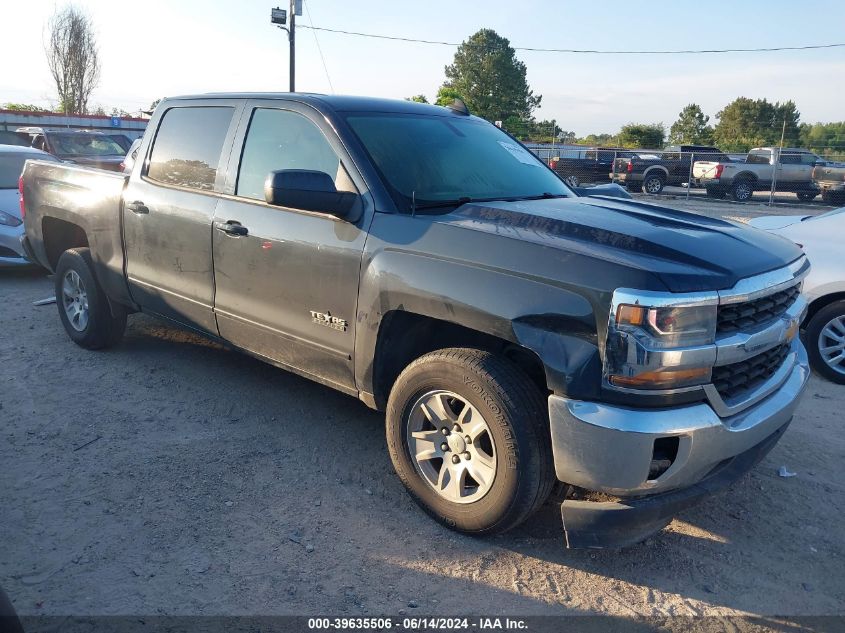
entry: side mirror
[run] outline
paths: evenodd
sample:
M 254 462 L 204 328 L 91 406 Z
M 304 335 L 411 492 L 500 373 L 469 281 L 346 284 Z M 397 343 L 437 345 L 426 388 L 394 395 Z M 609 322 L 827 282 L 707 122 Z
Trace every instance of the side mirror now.
M 359 195 L 352 192 L 338 191 L 331 176 L 325 172 L 310 170 L 281 170 L 272 172 L 266 177 L 264 189 L 265 200 L 268 204 L 285 207 L 329 214 L 352 221 L 351 216 L 359 201 Z

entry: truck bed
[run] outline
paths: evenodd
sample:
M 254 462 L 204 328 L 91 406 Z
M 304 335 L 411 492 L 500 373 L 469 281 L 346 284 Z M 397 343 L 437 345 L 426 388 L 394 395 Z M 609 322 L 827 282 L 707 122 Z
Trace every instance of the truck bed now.
M 80 233 L 84 238 L 95 262 L 99 282 L 108 296 L 129 301 L 129 294 L 123 272 L 124 264 L 121 223 L 122 194 L 129 175 L 97 169 L 44 161 L 27 161 L 22 175 L 27 239 L 27 248 L 38 263 L 53 272 L 61 254 L 70 245 L 77 246 Z M 44 240 L 44 228 L 49 225 L 62 230 L 50 230 L 50 240 Z

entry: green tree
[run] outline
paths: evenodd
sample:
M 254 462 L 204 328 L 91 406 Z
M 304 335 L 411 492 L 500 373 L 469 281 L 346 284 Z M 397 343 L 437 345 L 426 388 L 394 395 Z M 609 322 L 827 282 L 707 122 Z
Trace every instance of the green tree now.
M 720 120 L 714 129 L 714 139 L 717 146 L 726 151 L 745 152 L 754 147 L 779 145 L 783 133 L 784 146 L 794 146 L 800 144 L 800 129 L 799 125 L 800 115 L 794 102 L 790 101 L 772 103 L 764 99 L 753 100 L 745 97 L 740 97 L 729 104 L 715 116 Z
M 665 138 L 665 129 L 662 123 L 658 124 L 647 124 L 631 123 L 622 127 L 618 136 L 619 142 L 623 147 L 634 148 L 645 148 L 660 149 L 663 147 Z
M 599 134 L 590 134 L 584 137 L 578 139 L 575 141 L 579 144 L 594 146 L 609 146 L 618 144 L 618 140 L 617 135 L 614 135 L 606 133 L 601 133 Z
M 406 98 L 405 100 L 408 101 L 420 103 L 428 104 L 429 102 L 426 97 L 422 94 L 418 94 L 411 97 Z
M 800 124 L 800 145 L 824 156 L 845 156 L 845 122 L 833 122 L 829 123 Z
M 447 85 L 444 85 L 439 88 L 435 101 L 435 105 L 446 106 L 451 105 L 455 99 L 463 99 L 457 89 Z
M 699 144 L 708 145 L 713 142 L 713 129 L 709 124 L 710 117 L 704 114 L 699 105 L 692 103 L 684 107 L 680 113 L 678 119 L 672 124 L 669 134 L 669 143 L 674 144 Z
M 540 104 L 541 96 L 533 94 L 527 82 L 525 64 L 517 59 L 515 53 L 508 40 L 490 29 L 482 29 L 461 44 L 455 54 L 453 63 L 445 68 L 446 80 L 444 87 L 452 88 L 461 95 L 471 112 L 490 121 L 505 120 L 512 116 L 528 120 L 532 118 L 532 113 Z
M 47 112 L 50 110 L 31 104 L 17 103 L 8 102 L 0 105 L 0 109 L 3 109 L 11 111 L 27 112 Z

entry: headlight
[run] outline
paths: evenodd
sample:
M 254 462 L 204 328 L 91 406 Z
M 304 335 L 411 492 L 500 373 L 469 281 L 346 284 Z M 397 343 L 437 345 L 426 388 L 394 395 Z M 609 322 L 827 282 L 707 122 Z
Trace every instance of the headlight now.
M 15 227 L 21 225 L 22 221 L 19 218 L 7 213 L 3 211 L 0 211 L 0 225 Z
M 627 290 L 621 297 L 616 294 L 609 324 L 605 360 L 605 376 L 612 387 L 645 390 L 661 390 L 697 386 L 710 382 L 716 352 L 715 341 L 717 318 L 717 299 L 706 297 L 683 305 L 684 296 L 677 296 L 668 301 L 659 301 L 650 293 L 644 292 L 640 298 Z M 650 299 L 654 305 L 647 305 Z
M 654 348 L 672 348 L 711 344 L 714 343 L 717 317 L 717 306 L 660 307 L 656 308 L 624 304 L 617 307 L 616 327 L 621 330 L 630 332 L 637 336 L 648 340 Z

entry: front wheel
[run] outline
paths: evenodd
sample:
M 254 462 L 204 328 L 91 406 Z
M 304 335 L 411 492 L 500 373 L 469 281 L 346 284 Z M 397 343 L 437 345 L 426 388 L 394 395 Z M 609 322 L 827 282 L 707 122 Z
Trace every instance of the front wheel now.
M 126 324 L 126 315 L 113 316 L 104 292 L 94 276 L 94 268 L 89 248 L 76 248 L 64 252 L 59 259 L 55 273 L 55 290 L 60 319 L 70 338 L 80 346 L 89 349 L 100 349 L 114 345 L 122 338 Z
M 542 393 L 521 369 L 501 357 L 480 350 L 453 348 L 432 352 L 416 360 L 403 371 L 392 389 L 388 403 L 386 421 L 387 444 L 395 470 L 414 500 L 430 515 L 442 524 L 461 532 L 478 535 L 499 533 L 518 525 L 545 501 L 555 480 L 548 428 L 548 413 Z
M 806 329 L 806 339 L 810 363 L 814 370 L 826 378 L 839 384 L 845 384 L 845 300 L 840 300 L 826 306 L 815 313 L 808 323 Z

